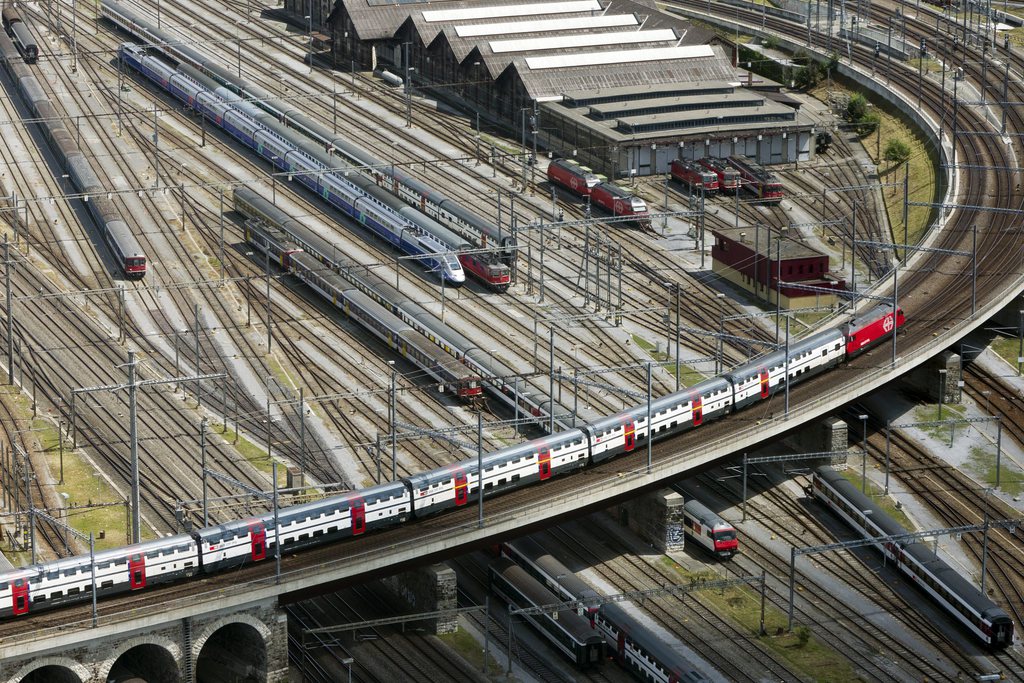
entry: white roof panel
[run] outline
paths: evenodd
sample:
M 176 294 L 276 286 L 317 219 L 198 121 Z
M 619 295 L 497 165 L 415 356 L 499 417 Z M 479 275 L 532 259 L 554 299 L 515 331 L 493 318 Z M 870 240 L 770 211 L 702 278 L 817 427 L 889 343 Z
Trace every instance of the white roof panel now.
M 714 57 L 714 53 L 710 45 L 694 45 L 634 50 L 608 51 L 531 57 L 525 59 L 527 66 L 532 70 L 643 62 Z
M 502 53 L 544 50 L 557 50 L 584 47 L 675 41 L 679 38 L 673 29 L 659 29 L 661 30 L 609 32 L 580 35 L 567 35 L 513 40 L 491 41 L 489 45 L 493 53 L 498 54 Z
M 448 22 L 467 21 L 505 17 L 558 14 L 562 13 L 591 12 L 602 10 L 599 0 L 572 0 L 560 2 L 547 2 L 519 5 L 494 6 L 443 10 L 424 11 L 422 15 L 425 22 Z
M 495 35 L 505 35 L 521 33 L 537 33 L 586 29 L 595 29 L 628 26 L 636 26 L 639 22 L 634 14 L 626 14 L 608 15 L 600 15 L 542 20 L 465 25 L 455 27 L 456 34 L 461 38 L 468 38 Z

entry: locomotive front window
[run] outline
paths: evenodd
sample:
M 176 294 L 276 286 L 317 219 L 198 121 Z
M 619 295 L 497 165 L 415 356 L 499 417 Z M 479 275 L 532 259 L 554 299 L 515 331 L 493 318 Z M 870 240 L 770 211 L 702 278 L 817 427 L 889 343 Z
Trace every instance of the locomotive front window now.
M 718 531 L 714 533 L 714 539 L 718 541 L 729 541 L 736 540 L 737 536 L 735 530 L 724 530 L 722 531 Z

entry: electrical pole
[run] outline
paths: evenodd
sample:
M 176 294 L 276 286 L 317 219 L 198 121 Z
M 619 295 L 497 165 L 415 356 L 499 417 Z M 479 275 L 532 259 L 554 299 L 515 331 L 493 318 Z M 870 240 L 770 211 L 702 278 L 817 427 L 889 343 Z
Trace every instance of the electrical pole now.
M 130 463 L 131 469 L 130 520 L 132 543 L 139 543 L 141 539 L 141 527 L 137 425 L 137 392 L 140 387 L 187 382 L 220 379 L 225 378 L 225 373 L 217 373 L 209 375 L 198 375 L 150 380 L 138 380 L 137 371 L 136 351 L 130 350 L 128 354 L 127 370 L 128 382 L 123 384 L 78 388 L 72 390 L 71 411 L 71 425 L 75 423 L 74 399 L 77 394 L 105 391 L 116 391 L 128 389 L 129 415 Z

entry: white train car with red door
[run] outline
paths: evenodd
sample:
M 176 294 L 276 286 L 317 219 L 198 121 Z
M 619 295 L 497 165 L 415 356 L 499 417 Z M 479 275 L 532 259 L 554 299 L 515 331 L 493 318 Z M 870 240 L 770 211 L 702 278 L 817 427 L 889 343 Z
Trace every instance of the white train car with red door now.
M 687 538 L 695 542 L 716 556 L 722 559 L 728 559 L 738 552 L 738 539 L 736 530 L 733 526 L 695 499 L 690 499 L 684 503 L 684 532 Z

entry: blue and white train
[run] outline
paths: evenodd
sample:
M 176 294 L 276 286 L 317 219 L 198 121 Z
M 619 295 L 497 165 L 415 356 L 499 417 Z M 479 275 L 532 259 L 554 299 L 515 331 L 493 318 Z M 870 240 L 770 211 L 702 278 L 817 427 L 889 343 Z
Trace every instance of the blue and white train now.
M 88 599 L 94 586 L 99 595 L 141 589 L 153 583 L 165 582 L 264 560 L 274 550 L 290 553 L 309 546 L 362 535 L 369 530 L 391 526 L 475 503 L 481 495 L 488 497 L 546 481 L 555 476 L 572 473 L 642 447 L 648 439 L 672 437 L 756 402 L 768 400 L 788 383 L 796 383 L 834 367 L 845 359 L 849 331 L 878 318 L 894 316 L 891 308 L 882 305 L 858 319 L 857 324 L 823 331 L 791 345 L 789 356 L 780 351 L 755 360 L 724 375 L 651 402 L 649 423 L 647 402 L 605 419 L 484 454 L 480 468 L 476 457 L 379 486 L 346 493 L 281 511 L 276 528 L 272 512 L 135 546 L 108 551 L 99 556 L 106 572 L 92 584 L 89 557 L 78 557 L 22 568 L 0 575 L 0 618 L 21 615 L 45 607 Z M 898 325 L 888 325 L 891 335 Z M 893 318 L 902 324 L 902 314 Z
M 117 0 L 102 0 L 101 11 L 103 16 L 125 31 L 145 41 L 150 47 L 180 64 L 191 67 L 272 115 L 274 119 L 302 133 L 330 152 L 342 155 L 356 165 L 358 173 L 385 188 L 408 204 L 472 242 L 471 248 L 459 250 L 458 257 L 465 270 L 496 291 L 506 291 L 510 284 L 510 263 L 515 257 L 515 239 L 512 234 L 415 178 L 393 164 L 385 164 L 357 146 L 306 116 L 289 101 L 276 98 L 262 88 L 236 76 L 218 64 L 215 60 L 184 44 L 177 38 L 157 27 Z M 481 253 L 477 248 L 491 248 L 501 246 L 500 259 L 492 252 Z
M 406 254 L 416 257 L 428 270 L 442 272 L 445 282 L 452 286 L 461 286 L 465 280 L 464 272 L 456 254 L 445 244 L 405 215 L 410 209 L 371 195 L 344 176 L 335 163 L 327 163 L 310 150 L 298 147 L 279 132 L 254 119 L 235 102 L 236 96 L 225 88 L 211 91 L 193 78 L 147 52 L 143 47 L 126 43 L 119 47 L 119 56 L 124 62 L 273 164 L 275 168 L 298 181 L 320 197 Z

